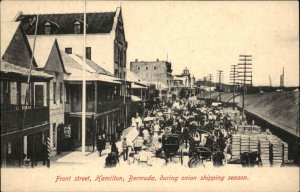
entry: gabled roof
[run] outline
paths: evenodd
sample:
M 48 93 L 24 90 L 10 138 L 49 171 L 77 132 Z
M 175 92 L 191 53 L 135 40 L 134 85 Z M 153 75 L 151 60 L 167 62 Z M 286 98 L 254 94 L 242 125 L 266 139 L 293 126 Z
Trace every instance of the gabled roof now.
M 9 45 L 19 26 L 20 22 L 1 22 L 1 53 L 1 57 L 2 57 Z
M 59 58 L 62 64 L 62 68 L 64 72 L 66 72 L 61 55 L 59 47 L 57 41 L 55 37 L 45 38 L 42 36 L 36 36 L 35 49 L 34 56 L 36 60 L 38 68 L 45 68 L 47 62 L 53 47 L 54 46 L 56 46 L 56 48 L 58 51 Z M 32 37 L 28 36 L 28 40 L 31 47 L 31 49 L 33 49 L 34 39 L 33 35 Z
M 22 26 L 20 23 L 21 22 L 1 22 L 1 34 L 0 42 L 1 40 L 1 60 L 2 58 L 9 46 L 12 40 L 18 29 L 20 30 L 24 38 L 24 42 L 29 52 L 30 57 L 32 56 L 32 52 L 29 44 L 28 39 Z M 33 66 L 37 67 L 36 62 L 34 57 L 32 62 Z
M 38 27 L 37 34 L 44 34 L 44 25 L 47 21 L 52 24 L 55 23 L 54 27 L 55 29 L 54 34 L 74 34 L 74 27 L 73 25 L 75 21 L 84 21 L 84 13 L 63 13 L 61 14 L 43 14 L 39 15 L 38 22 Z M 100 33 L 110 33 L 113 27 L 114 22 L 114 18 L 116 14 L 116 10 L 115 12 L 90 13 L 87 13 L 87 34 Z M 17 21 L 21 21 L 27 34 L 29 35 L 33 35 L 35 26 L 36 19 L 36 15 L 34 14 L 32 15 L 20 15 L 17 19 Z

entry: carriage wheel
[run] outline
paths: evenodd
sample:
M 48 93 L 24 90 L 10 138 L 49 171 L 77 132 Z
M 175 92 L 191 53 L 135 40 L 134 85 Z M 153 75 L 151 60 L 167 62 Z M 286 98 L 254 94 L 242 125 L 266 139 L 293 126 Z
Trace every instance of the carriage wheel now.
M 194 168 L 200 166 L 202 164 L 200 159 L 196 158 L 197 157 L 193 157 L 189 159 L 188 163 L 188 167 L 190 168 Z

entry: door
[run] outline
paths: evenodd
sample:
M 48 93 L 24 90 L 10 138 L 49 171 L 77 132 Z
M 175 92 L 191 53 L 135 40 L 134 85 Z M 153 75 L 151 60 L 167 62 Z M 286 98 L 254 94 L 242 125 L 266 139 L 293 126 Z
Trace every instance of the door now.
M 61 153 L 64 149 L 64 145 L 63 147 L 64 141 L 64 126 L 63 124 L 59 124 L 57 128 L 57 155 Z

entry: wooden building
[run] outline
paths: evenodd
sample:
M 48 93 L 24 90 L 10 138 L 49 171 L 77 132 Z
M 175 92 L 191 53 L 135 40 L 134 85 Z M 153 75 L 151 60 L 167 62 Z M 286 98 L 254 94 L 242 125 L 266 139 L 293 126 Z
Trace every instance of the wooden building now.
M 40 36 L 35 37 L 31 36 L 28 37 L 30 45 L 33 49 L 34 40 L 35 38 L 35 57 L 37 65 L 36 69 L 44 72 L 53 76 L 53 78 L 50 82 L 50 99 L 50 107 L 50 140 L 51 152 L 52 156 L 53 156 L 62 151 L 64 146 L 63 147 L 62 139 L 64 133 L 65 125 L 64 121 L 65 93 L 65 89 L 64 76 L 66 75 L 66 71 L 62 60 L 59 46 L 55 37 L 51 38 L 44 38 Z M 44 96 L 46 92 L 45 83 L 35 83 L 35 90 L 43 99 L 37 101 L 36 105 L 43 105 L 46 101 Z
M 95 147 L 96 139 L 99 134 L 105 134 L 107 142 L 116 138 L 116 128 L 118 123 L 123 123 L 124 125 L 126 120 L 124 112 L 120 106 L 127 102 L 131 99 L 129 94 L 124 97 L 120 93 L 122 80 L 116 77 L 89 59 L 86 59 L 85 71 L 86 81 L 86 143 L 87 151 L 92 151 L 96 149 Z M 65 123 L 69 125 L 71 129 L 71 137 L 64 141 L 70 144 L 66 150 L 80 149 L 82 138 L 81 122 L 82 116 L 82 96 L 83 62 L 81 56 L 74 54 L 67 54 L 63 52 L 61 53 L 68 75 L 65 76 L 66 92 Z
M 42 160 L 42 155 L 46 151 L 43 151 L 42 144 L 49 135 L 49 82 L 52 77 L 52 75 L 36 70 L 37 66 L 36 61 L 32 54 L 28 40 L 20 22 L 10 22 L 6 23 L 1 23 L 1 74 L 0 83 L 1 121 L 1 167 L 20 166 L 29 161 L 33 167 L 37 162 Z M 42 96 L 35 86 L 36 82 L 44 82 L 46 93 Z M 42 103 L 39 102 L 45 97 L 46 102 Z M 26 98 L 26 92 L 28 93 Z M 27 83 L 29 79 L 29 84 Z

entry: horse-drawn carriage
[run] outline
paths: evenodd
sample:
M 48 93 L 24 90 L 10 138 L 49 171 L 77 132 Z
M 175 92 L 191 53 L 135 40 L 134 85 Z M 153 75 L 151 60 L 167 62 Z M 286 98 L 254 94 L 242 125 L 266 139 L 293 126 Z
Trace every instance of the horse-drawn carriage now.
M 178 151 L 180 147 L 180 136 L 177 134 L 164 134 L 162 137 L 162 148 L 164 152 L 165 156 L 165 158 L 167 164 L 169 157 L 171 161 L 172 159 L 172 158 L 177 156 L 178 154 L 181 161 L 181 163 L 183 163 L 182 158 L 182 152 L 178 152 Z
M 199 129 L 200 128 L 196 129 L 193 129 L 189 131 L 189 137 L 188 139 L 190 144 L 189 151 L 189 158 L 188 166 L 191 168 L 200 166 L 204 166 L 203 160 L 211 160 L 214 148 L 214 144 L 211 133 L 205 130 Z

